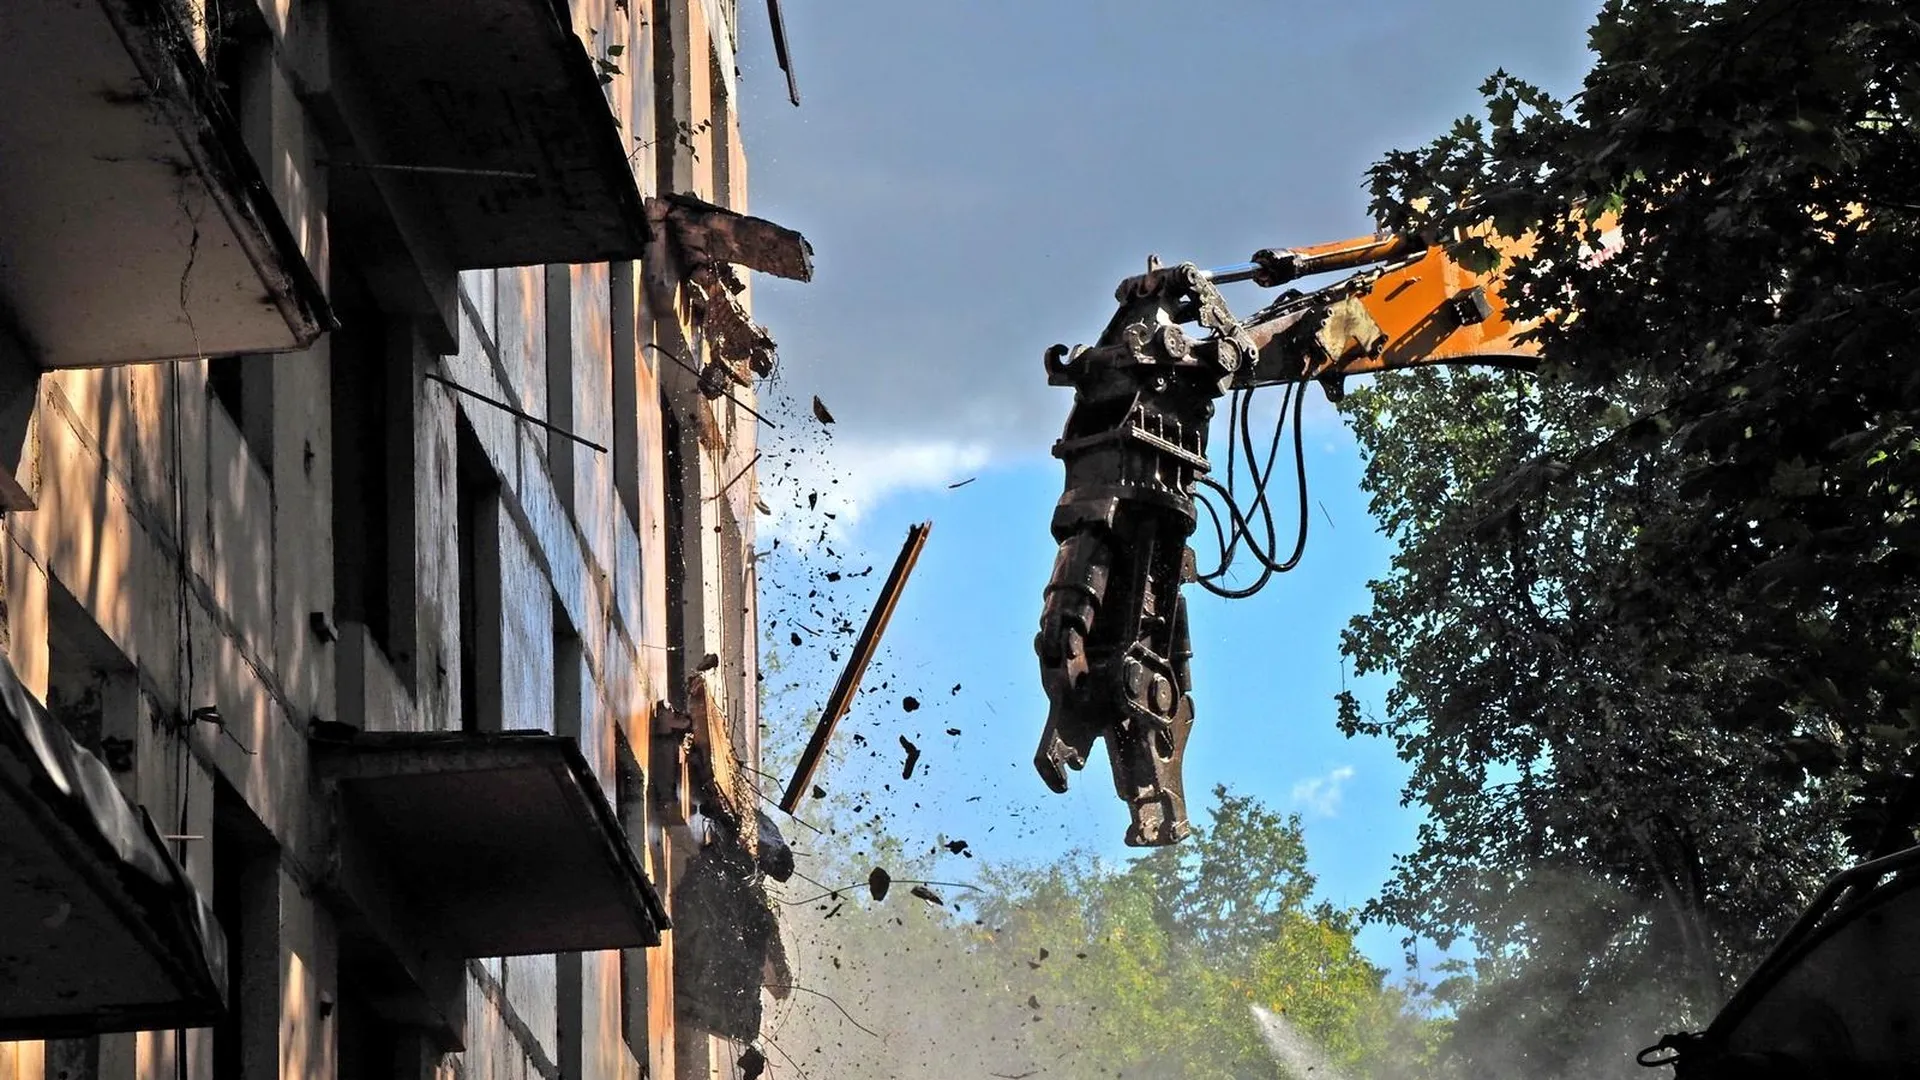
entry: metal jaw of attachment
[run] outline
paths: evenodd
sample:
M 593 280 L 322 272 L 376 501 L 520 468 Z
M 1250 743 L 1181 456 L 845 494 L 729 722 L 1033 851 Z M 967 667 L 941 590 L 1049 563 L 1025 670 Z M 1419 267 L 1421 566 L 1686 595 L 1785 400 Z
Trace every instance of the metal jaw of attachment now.
M 1181 765 L 1194 714 L 1186 673 L 1187 644 L 1184 600 L 1176 601 L 1173 643 L 1178 661 L 1162 660 L 1138 642 L 1120 658 L 1089 665 L 1081 627 L 1086 614 L 1068 616 L 1052 602 L 1061 594 L 1051 592 L 1037 647 L 1051 707 L 1035 759 L 1036 768 L 1051 789 L 1064 794 L 1068 786 L 1068 768 L 1077 771 L 1085 767 L 1095 741 L 1104 735 L 1116 793 L 1130 808 L 1131 821 L 1125 839 L 1130 846 L 1161 846 L 1178 842 L 1189 834 Z

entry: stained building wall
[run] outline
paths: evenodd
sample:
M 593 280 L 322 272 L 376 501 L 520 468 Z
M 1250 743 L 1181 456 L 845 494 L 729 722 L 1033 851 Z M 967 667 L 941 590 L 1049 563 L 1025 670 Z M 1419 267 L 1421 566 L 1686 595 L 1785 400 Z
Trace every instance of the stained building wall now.
M 618 808 L 652 879 L 668 899 L 692 837 L 666 805 L 681 798 L 679 743 L 656 728 L 657 702 L 683 709 L 690 663 L 717 654 L 726 712 L 742 755 L 757 756 L 753 579 L 754 424 L 739 403 L 709 399 L 651 344 L 671 341 L 705 354 L 683 296 L 648 298 L 646 266 L 602 264 L 465 271 L 449 282 L 451 327 L 393 308 L 368 246 L 334 228 L 315 79 L 330 47 L 320 0 L 265 0 L 246 16 L 266 37 L 237 106 L 254 157 L 345 325 L 302 353 L 46 373 L 41 379 L 19 478 L 39 507 L 0 522 L 0 646 L 25 681 L 91 750 L 115 760 L 122 793 L 152 815 L 193 882 L 220 913 L 242 980 L 229 1026 L 0 1045 L 0 1080 L 328 1080 L 390 1075 L 413 1080 L 617 1080 L 728 1075 L 735 1051 L 675 1022 L 672 937 L 647 950 L 470 961 L 442 997 L 466 1048 L 454 1053 L 356 988 L 367 948 L 327 892 L 328 821 L 317 804 L 308 739 L 314 721 L 374 731 L 538 730 L 575 736 L 608 798 L 621 791 L 623 745 L 652 790 Z M 720 0 L 580 0 L 570 8 L 576 34 L 617 73 L 606 87 L 644 195 L 676 190 L 744 210 L 746 167 L 732 98 L 737 10 Z M 211 704 L 225 727 L 175 721 Z M 514 407 L 524 418 L 447 387 L 446 381 Z

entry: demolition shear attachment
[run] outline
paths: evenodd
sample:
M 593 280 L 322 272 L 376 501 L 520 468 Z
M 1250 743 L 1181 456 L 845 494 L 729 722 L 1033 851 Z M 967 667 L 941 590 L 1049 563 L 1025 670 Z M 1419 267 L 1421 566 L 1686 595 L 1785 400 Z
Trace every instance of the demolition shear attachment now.
M 1035 644 L 1050 709 L 1034 764 L 1044 780 L 1057 793 L 1068 788 L 1067 770 L 1084 768 L 1095 741 L 1105 738 L 1116 791 L 1131 810 L 1126 842 L 1139 847 L 1174 844 L 1190 833 L 1181 776 L 1182 757 L 1193 720 L 1189 663 L 1191 652 L 1182 582 L 1193 577 L 1192 554 L 1185 545 L 1195 526 L 1194 484 L 1207 472 L 1206 439 L 1215 401 L 1251 348 L 1204 277 L 1190 265 L 1165 269 L 1150 265 L 1148 273 L 1121 285 L 1121 308 L 1096 346 L 1071 351 L 1057 345 L 1045 357 L 1050 383 L 1075 387 L 1076 402 L 1053 452 L 1066 465 L 1066 487 L 1053 516 L 1051 532 L 1059 545 Z M 1176 324 L 1197 319 L 1215 333 L 1210 341 L 1192 342 Z

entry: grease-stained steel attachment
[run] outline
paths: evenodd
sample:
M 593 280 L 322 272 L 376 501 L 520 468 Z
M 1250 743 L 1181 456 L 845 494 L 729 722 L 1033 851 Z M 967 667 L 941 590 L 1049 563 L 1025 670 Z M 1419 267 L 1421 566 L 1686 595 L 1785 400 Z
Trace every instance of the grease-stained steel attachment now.
M 1194 485 L 1209 468 L 1205 453 L 1208 422 L 1232 372 L 1252 360 L 1252 345 L 1205 278 L 1192 265 L 1166 269 L 1150 264 L 1148 274 L 1121 283 L 1121 308 L 1093 348 L 1048 350 L 1045 361 L 1050 383 L 1075 387 L 1076 403 L 1052 452 L 1066 465 L 1066 488 L 1053 514 L 1052 533 L 1059 546 L 1035 643 L 1050 709 L 1035 763 L 1044 781 L 1058 793 L 1068 788 L 1067 769 L 1083 769 L 1096 739 L 1106 737 L 1115 788 L 1132 812 L 1126 842 L 1135 846 L 1173 844 L 1189 833 L 1180 768 L 1192 716 L 1185 607 L 1179 586 L 1192 569 L 1185 542 L 1195 526 Z M 1203 350 L 1177 324 L 1183 316 L 1199 321 L 1216 335 Z

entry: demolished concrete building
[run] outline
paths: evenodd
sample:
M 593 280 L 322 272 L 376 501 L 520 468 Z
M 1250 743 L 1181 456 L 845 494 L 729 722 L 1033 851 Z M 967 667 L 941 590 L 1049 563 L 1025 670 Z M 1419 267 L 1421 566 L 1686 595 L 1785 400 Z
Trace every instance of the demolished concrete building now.
M 773 365 L 772 339 L 749 315 L 748 271 L 808 278 L 810 250 L 797 234 L 746 214 L 733 0 L 48 0 L 0 12 L 0 454 L 0 1080 L 535 1080 L 726 1076 L 758 1028 L 761 991 L 784 988 L 778 934 L 760 879 L 786 849 L 756 808 L 756 384 Z

